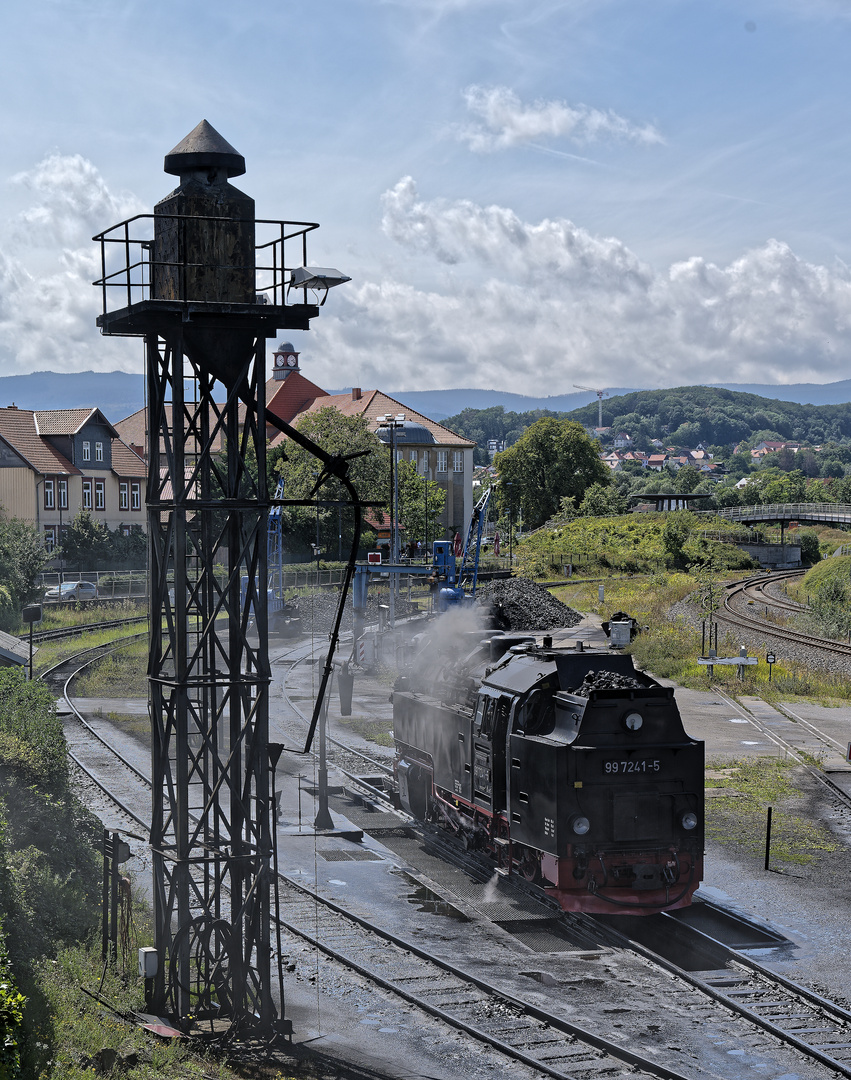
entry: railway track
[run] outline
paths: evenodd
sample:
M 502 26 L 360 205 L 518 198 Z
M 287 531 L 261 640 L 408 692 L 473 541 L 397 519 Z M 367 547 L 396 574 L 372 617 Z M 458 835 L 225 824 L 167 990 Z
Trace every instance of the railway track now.
M 281 928 L 356 973 L 390 992 L 434 1019 L 475 1038 L 503 1057 L 557 1080 L 594 1080 L 598 1077 L 658 1077 L 670 1080 L 687 1080 L 686 1075 L 663 1063 L 633 1051 L 527 1002 L 516 1000 L 495 985 L 434 956 L 413 943 L 383 929 L 290 878 L 280 876 Z M 147 830 L 148 823 L 141 806 L 149 799 L 150 779 L 118 750 L 75 708 L 68 687 L 81 669 L 104 655 L 102 651 L 69 673 L 62 686 L 65 698 L 84 734 L 79 746 L 69 750 L 72 759 L 129 820 Z M 115 760 L 119 761 L 126 776 L 117 793 Z M 114 759 L 97 767 L 104 752 Z
M 281 879 L 281 927 L 292 943 L 299 940 L 351 973 L 374 984 L 439 1022 L 465 1033 L 503 1058 L 525 1066 L 537 1075 L 593 1080 L 598 1076 L 683 1076 L 674 1065 L 625 1048 L 623 1043 L 601 1037 L 596 1031 L 516 994 L 464 967 L 447 962 L 409 939 L 390 932 L 294 879 Z M 619 942 L 685 982 L 697 995 L 690 1006 L 702 1023 L 717 1021 L 716 1010 L 761 1029 L 767 1038 L 784 1043 L 835 1073 L 851 1077 L 851 1015 L 730 949 L 714 970 L 688 974 L 653 951 L 604 926 L 588 929 L 588 917 L 582 917 L 586 938 L 576 937 L 580 948 L 616 946 Z M 150 784 L 144 770 L 122 755 L 127 793 L 115 791 L 115 764 L 99 769 L 96 757 L 116 754 L 112 744 L 74 709 L 83 733 L 81 747 L 73 747 L 73 759 L 136 826 L 145 831 Z M 353 754 L 382 777 L 382 787 L 387 785 L 387 765 L 334 738 L 339 754 Z M 432 846 L 453 848 L 451 839 L 442 834 L 431 839 Z M 83 665 L 66 672 L 63 684 L 68 698 L 72 678 Z M 288 669 L 310 658 L 310 651 L 303 647 Z M 375 784 L 362 789 L 367 799 L 381 796 Z M 91 650 L 90 662 L 115 645 Z M 740 1038 L 753 1040 L 746 1026 Z M 468 854 L 455 851 L 454 858 L 463 860 Z M 399 827 L 411 827 L 399 816 Z
M 766 585 L 776 581 L 800 576 L 804 571 L 790 571 L 772 574 L 771 579 L 756 582 L 752 580 L 736 582 L 729 586 L 723 604 L 723 614 L 718 616 L 724 623 L 760 633 L 763 637 L 774 638 L 786 643 L 794 643 L 842 658 L 851 658 L 851 644 L 809 635 L 782 625 L 773 624 L 755 616 L 746 615 L 734 607 L 733 601 L 755 589 L 760 587 L 759 603 L 795 613 L 805 610 L 804 606 L 781 600 L 764 591 Z
M 34 632 L 32 636 L 33 642 L 37 643 L 82 635 L 86 633 L 94 632 L 142 623 L 147 623 L 148 619 L 147 615 L 128 618 L 102 621 L 97 623 L 83 623 L 68 627 L 63 627 L 45 631 Z M 28 643 L 29 635 L 20 635 L 20 641 Z

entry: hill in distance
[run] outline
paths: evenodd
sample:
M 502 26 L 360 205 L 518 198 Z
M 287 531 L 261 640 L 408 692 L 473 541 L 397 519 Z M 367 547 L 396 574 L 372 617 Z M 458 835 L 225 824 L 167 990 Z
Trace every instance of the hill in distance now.
M 144 406 L 144 375 L 121 372 L 42 372 L 0 377 L 0 407 L 14 404 L 27 409 L 45 409 L 97 407 L 114 423 Z M 544 397 L 536 397 L 487 389 L 464 388 L 459 389 L 424 391 L 386 391 L 401 402 L 438 421 L 455 415 L 466 408 L 483 409 L 501 405 L 506 411 L 521 412 L 542 409 L 558 412 L 569 412 L 597 401 L 594 392 L 578 391 Z M 827 384 L 797 384 L 785 385 L 720 383 L 707 385 L 775 400 L 814 405 L 837 404 L 851 401 L 851 379 Z M 604 405 L 612 398 L 639 392 L 638 388 L 622 388 L 610 387 Z M 331 394 L 347 391 L 330 389 Z

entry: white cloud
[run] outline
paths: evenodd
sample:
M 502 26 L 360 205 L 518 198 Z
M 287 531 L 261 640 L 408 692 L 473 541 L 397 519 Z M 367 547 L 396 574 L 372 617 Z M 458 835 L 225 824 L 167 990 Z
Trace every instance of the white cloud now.
M 664 139 L 652 124 L 637 126 L 610 110 L 604 111 L 581 104 L 573 106 L 561 101 L 536 101 L 530 105 L 524 104 L 514 92 L 506 87 L 492 87 L 470 86 L 464 93 L 465 102 L 470 112 L 479 118 L 479 123 L 456 128 L 457 137 L 466 143 L 473 152 L 483 153 L 503 150 L 545 139 L 569 138 L 578 143 L 584 144 L 605 138 L 624 139 L 644 144 L 662 143 Z
M 347 286 L 324 311 L 310 345 L 320 381 L 336 387 L 344 370 L 363 385 L 399 389 L 478 386 L 532 394 L 564 393 L 576 381 L 596 385 L 666 386 L 700 382 L 825 382 L 846 377 L 851 340 L 851 277 L 844 268 L 831 269 L 806 262 L 780 241 L 770 240 L 722 267 L 695 256 L 661 270 L 651 267 L 618 239 L 595 236 L 564 218 L 527 224 L 509 209 L 463 201 L 420 201 L 412 178 L 405 178 L 384 195 L 383 231 L 410 252 L 444 268 L 439 287 L 424 290 L 398 279 Z
M 0 352 L 4 375 L 35 370 L 108 370 L 125 365 L 130 354 L 126 340 L 101 339 L 94 324 L 100 309 L 100 293 L 91 283 L 100 273 L 98 249 L 90 236 L 143 209 L 133 195 L 111 193 L 97 169 L 80 155 L 51 154 L 31 170 L 15 175 L 10 181 L 31 191 L 33 204 L 5 225 L 0 240 Z

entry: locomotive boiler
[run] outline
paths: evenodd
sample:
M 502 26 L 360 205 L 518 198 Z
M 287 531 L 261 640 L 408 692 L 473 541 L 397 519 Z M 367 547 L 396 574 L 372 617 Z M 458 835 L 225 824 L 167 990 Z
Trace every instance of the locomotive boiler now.
M 461 838 L 467 847 L 488 851 L 502 874 L 517 873 L 536 883 L 565 910 L 609 914 L 646 914 L 688 906 L 702 877 L 704 830 L 704 743 L 686 735 L 673 692 L 634 667 L 631 656 L 600 650 L 553 648 L 548 638 L 541 647 L 528 637 L 476 632 L 442 638 L 439 631 L 422 647 L 415 665 L 397 680 L 393 694 L 396 773 L 402 806 L 416 818 L 438 821 Z

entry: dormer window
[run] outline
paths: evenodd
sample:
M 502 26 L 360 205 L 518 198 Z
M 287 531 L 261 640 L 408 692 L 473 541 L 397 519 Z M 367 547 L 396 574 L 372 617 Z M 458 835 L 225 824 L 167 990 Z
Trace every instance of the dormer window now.
M 91 445 L 90 441 L 84 440 L 82 444 L 82 457 L 84 462 L 87 462 L 91 460 Z
M 97 441 L 95 444 L 95 460 L 99 462 L 103 462 L 104 458 L 103 442 Z

